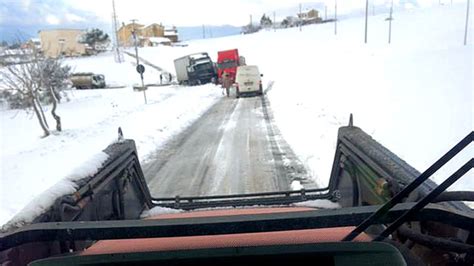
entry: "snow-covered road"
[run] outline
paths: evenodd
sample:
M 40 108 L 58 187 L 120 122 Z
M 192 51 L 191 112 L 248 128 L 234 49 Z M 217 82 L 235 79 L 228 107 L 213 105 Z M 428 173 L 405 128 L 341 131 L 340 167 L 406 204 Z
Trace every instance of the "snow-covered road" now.
M 156 197 L 191 196 L 250 193 L 289 190 L 292 177 L 295 177 L 294 168 L 285 167 L 281 154 L 292 153 L 280 147 L 281 138 L 274 135 L 273 125 L 266 114 L 270 111 L 266 105 L 266 98 L 258 97 L 245 97 L 240 99 L 230 98 L 224 98 L 219 101 L 191 126 L 162 149 L 158 150 L 153 161 L 144 166 L 145 175 L 152 195 Z

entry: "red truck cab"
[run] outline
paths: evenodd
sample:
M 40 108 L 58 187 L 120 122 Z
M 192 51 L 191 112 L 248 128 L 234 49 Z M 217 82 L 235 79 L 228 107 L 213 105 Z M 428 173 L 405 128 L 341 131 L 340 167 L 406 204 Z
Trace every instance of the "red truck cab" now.
M 219 51 L 218 54 L 217 67 L 218 71 L 218 75 L 219 81 L 222 81 L 222 76 L 224 72 L 224 71 L 228 73 L 233 83 L 235 80 L 236 72 L 237 68 L 240 64 L 240 60 L 239 56 L 238 49 L 231 49 L 233 50 Z

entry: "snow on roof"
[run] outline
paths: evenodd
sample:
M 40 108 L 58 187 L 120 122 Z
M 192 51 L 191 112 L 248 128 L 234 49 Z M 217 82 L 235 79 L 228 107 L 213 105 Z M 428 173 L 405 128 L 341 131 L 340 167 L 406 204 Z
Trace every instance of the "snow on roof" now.
M 152 23 L 150 24 L 145 26 L 145 28 L 156 26 L 163 27 L 161 24 L 156 23 Z
M 41 43 L 41 40 L 38 38 L 31 38 L 30 41 L 36 43 Z
M 198 60 L 200 59 L 207 58 L 209 57 L 207 53 L 203 52 L 201 53 L 197 53 L 189 55 L 190 58 L 194 60 Z
M 171 42 L 171 40 L 165 37 L 150 37 L 149 40 L 150 42 L 155 43 L 167 43 Z
M 178 33 L 174 30 L 165 30 L 164 35 L 167 36 L 178 36 Z

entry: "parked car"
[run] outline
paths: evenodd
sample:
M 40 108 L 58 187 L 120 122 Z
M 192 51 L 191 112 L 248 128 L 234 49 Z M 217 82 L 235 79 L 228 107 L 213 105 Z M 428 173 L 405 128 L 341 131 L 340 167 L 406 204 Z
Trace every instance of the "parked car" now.
M 258 67 L 254 65 L 249 65 L 245 66 L 240 66 L 237 68 L 235 84 L 234 85 L 236 89 L 236 97 L 239 98 L 241 94 L 248 93 L 256 93 L 259 95 L 263 95 L 263 90 L 261 77 L 263 77 L 263 74 L 260 74 Z

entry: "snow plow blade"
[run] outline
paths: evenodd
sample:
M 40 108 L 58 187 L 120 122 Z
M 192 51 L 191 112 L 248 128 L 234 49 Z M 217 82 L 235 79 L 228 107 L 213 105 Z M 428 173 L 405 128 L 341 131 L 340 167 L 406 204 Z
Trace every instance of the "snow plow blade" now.
M 31 223 L 57 222 L 64 221 L 90 221 L 111 220 L 134 219 L 138 218 L 142 211 L 152 206 L 150 194 L 140 166 L 134 140 L 123 140 L 107 147 L 103 152 L 108 155 L 108 158 L 103 164 L 100 170 L 94 176 L 87 176 L 74 182 L 78 188 L 76 192 L 72 194 L 62 196 L 56 199 L 53 205 L 42 214 L 33 218 Z M 20 220 L 11 221 L 2 227 L 2 231 L 8 231 L 22 226 L 30 222 Z
M 348 126 L 339 128 L 337 146 L 329 184 L 329 190 L 336 194 L 339 203 L 344 207 L 364 205 L 378 205 L 383 204 L 389 200 L 409 184 L 419 177 L 422 174 L 395 154 L 376 141 L 369 135 L 359 128 L 351 125 Z M 406 200 L 413 202 L 418 200 L 425 196 L 431 191 L 437 187 L 436 183 L 429 179 L 425 179 L 423 183 L 419 184 Z M 449 206 L 459 210 L 471 210 L 465 204 L 458 202 L 450 202 Z M 471 133 L 462 141 L 466 146 L 471 142 L 473 134 Z M 451 153 L 446 160 L 447 162 L 456 155 Z
M 30 223 L 6 224 L 0 234 L 0 262 L 25 265 L 33 261 L 71 252 L 84 250 L 99 240 L 162 237 L 190 237 L 200 235 L 236 234 L 351 226 L 355 229 L 342 240 L 349 242 L 362 232 L 370 236 L 377 241 L 385 241 L 386 236 L 391 235 L 390 243 L 403 251 L 404 258 L 429 264 L 457 261 L 473 263 L 474 212 L 461 201 L 473 201 L 473 192 L 444 192 L 448 186 L 460 178 L 474 166 L 472 159 L 439 186 L 427 178 L 473 141 L 474 136 L 472 132 L 422 174 L 373 139 L 359 128 L 350 125 L 339 129 L 334 162 L 328 187 L 296 191 L 283 191 L 264 193 L 194 197 L 154 198 L 150 194 L 138 158 L 134 140 L 125 140 L 112 144 L 103 151 L 110 156 L 96 175 L 77 180 L 78 190 L 73 194 L 59 197 L 49 209 Z M 192 211 L 203 208 L 220 208 L 262 205 L 279 206 L 291 206 L 295 203 L 318 199 L 326 199 L 340 204 L 342 209 L 248 216 L 213 217 L 198 219 L 171 219 L 163 222 L 158 220 L 139 220 L 143 211 L 158 206 Z

